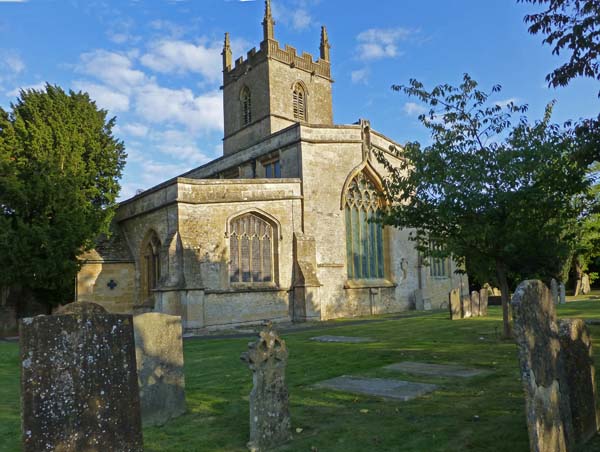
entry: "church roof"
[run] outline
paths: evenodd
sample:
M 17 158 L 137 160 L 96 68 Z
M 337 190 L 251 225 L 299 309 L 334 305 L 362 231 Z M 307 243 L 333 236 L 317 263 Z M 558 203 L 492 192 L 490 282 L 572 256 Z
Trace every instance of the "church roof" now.
M 110 237 L 102 233 L 97 240 L 94 249 L 86 252 L 79 256 L 79 259 L 84 261 L 91 262 L 97 261 L 100 262 L 135 262 L 130 252 L 129 247 L 118 226 L 113 223 L 111 227 Z

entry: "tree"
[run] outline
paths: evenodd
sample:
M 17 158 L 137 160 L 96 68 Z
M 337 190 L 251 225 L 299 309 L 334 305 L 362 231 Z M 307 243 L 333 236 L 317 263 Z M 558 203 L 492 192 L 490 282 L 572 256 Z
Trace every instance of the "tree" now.
M 488 93 L 479 90 L 475 81 L 466 74 L 458 88 L 444 83 L 428 92 L 419 81 L 411 80 L 409 86 L 399 85 L 392 88 L 419 99 L 430 107 L 428 113 L 420 115 L 419 119 L 431 132 L 432 144 L 423 147 L 417 142 L 409 143 L 397 153 L 403 164 L 395 168 L 383 160 L 390 174 L 386 181 L 386 188 L 393 205 L 383 221 L 397 227 L 415 229 L 412 236 L 423 255 L 431 257 L 452 256 L 460 262 L 467 262 L 469 272 L 482 281 L 492 277 L 501 289 L 505 336 L 510 336 L 508 299 L 511 283 L 524 278 L 538 277 L 546 280 L 559 276 L 572 253 L 576 224 L 580 215 L 590 208 L 592 201 L 588 192 L 591 181 L 586 176 L 586 169 L 590 162 L 590 153 L 584 142 L 588 137 L 577 133 L 578 128 L 570 124 L 561 127 L 550 123 L 553 104 L 548 105 L 544 118 L 530 125 L 525 117 L 513 118 L 527 111 L 524 106 L 493 104 L 488 96 L 501 90 L 497 85 Z
M 525 16 L 525 22 L 530 24 L 529 33 L 534 34 L 541 33 L 545 35 L 543 42 L 553 47 L 552 53 L 558 55 L 563 51 L 570 52 L 569 60 L 551 73 L 546 78 L 552 87 L 566 86 L 570 81 L 578 76 L 590 77 L 600 81 L 600 66 L 597 58 L 600 53 L 600 0 L 519 0 L 519 2 L 545 5 L 546 9 L 542 12 Z
M 76 256 L 86 249 L 90 249 L 99 233 L 106 232 L 114 211 L 116 198 L 120 188 L 118 183 L 125 161 L 124 144 L 112 135 L 115 119 L 106 120 L 107 111 L 99 110 L 86 93 L 64 92 L 61 88 L 47 84 L 44 90 L 21 91 L 16 103 L 12 104 L 10 113 L 0 109 L 0 268 L 0 287 L 16 286 L 30 290 L 42 301 L 50 305 L 72 300 L 74 279 L 79 268 Z

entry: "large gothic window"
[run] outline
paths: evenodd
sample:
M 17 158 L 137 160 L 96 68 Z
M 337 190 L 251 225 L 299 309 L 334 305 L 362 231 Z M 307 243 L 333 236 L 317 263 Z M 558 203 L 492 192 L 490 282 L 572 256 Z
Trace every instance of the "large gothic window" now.
M 157 288 L 159 280 L 161 276 L 160 255 L 160 250 L 161 246 L 159 238 L 153 232 L 147 240 L 142 252 L 142 265 L 143 291 L 145 295 L 151 295 L 152 291 Z
M 293 111 L 294 119 L 305 122 L 307 121 L 306 108 L 306 93 L 303 86 L 299 83 L 295 83 L 293 91 Z
M 242 122 L 244 126 L 250 124 L 252 120 L 251 107 L 251 93 L 249 88 L 245 86 L 241 92 L 242 116 Z
M 230 282 L 235 283 L 273 283 L 274 263 L 274 231 L 271 224 L 254 214 L 250 213 L 231 220 L 229 237 L 230 241 Z
M 383 227 L 380 222 L 375 221 L 380 215 L 382 204 L 382 196 L 368 176 L 361 172 L 351 181 L 345 196 L 346 235 L 348 279 L 384 279 L 384 244 Z

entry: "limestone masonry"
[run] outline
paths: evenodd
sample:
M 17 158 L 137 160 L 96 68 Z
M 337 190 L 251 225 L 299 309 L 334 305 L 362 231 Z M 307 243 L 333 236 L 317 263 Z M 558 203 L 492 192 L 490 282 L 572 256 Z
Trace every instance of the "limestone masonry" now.
M 111 312 L 124 313 L 153 311 L 182 317 L 184 330 L 214 329 L 261 322 L 323 320 L 340 317 L 396 312 L 415 308 L 415 293 L 422 294 L 418 309 L 446 307 L 450 290 L 457 289 L 462 296 L 468 296 L 468 277 L 454 274 L 456 264 L 447 258 L 427 267 L 409 238 L 410 231 L 384 227 L 373 221 L 386 206 L 382 182 L 387 172 L 373 155 L 375 150 L 383 151 L 393 163 L 392 151 L 402 146 L 372 129 L 368 120 L 349 125 L 333 124 L 330 44 L 326 28 L 322 27 L 319 59 L 278 43 L 275 37 L 270 2 L 266 1 L 262 43 L 234 62 L 228 33 L 225 37 L 223 52 L 224 156 L 150 189 L 120 204 L 113 225 L 113 235 L 100 240 L 97 247 L 79 258 L 84 262 L 77 279 L 77 300 L 99 303 Z

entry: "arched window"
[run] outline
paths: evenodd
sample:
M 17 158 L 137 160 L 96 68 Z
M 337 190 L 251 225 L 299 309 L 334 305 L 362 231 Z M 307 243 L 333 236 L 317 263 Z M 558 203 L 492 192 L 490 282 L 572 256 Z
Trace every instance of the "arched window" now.
M 251 105 L 251 94 L 250 89 L 246 86 L 244 86 L 241 92 L 241 97 L 240 95 L 241 100 L 242 110 L 242 122 L 244 126 L 250 124 L 252 120 Z
M 274 279 L 274 229 L 272 225 L 255 214 L 249 213 L 233 219 L 230 224 L 230 282 L 235 283 L 271 283 Z
M 294 119 L 305 122 L 307 121 L 306 108 L 306 93 L 304 87 L 299 83 L 295 83 L 293 90 L 293 111 Z
M 384 246 L 383 227 L 380 222 L 372 221 L 379 217 L 382 204 L 382 196 L 368 176 L 361 172 L 351 181 L 345 196 L 345 209 L 348 279 L 384 279 Z
M 153 290 L 157 288 L 161 276 L 160 253 L 161 244 L 156 234 L 153 231 L 148 238 L 142 250 L 142 279 L 143 293 L 146 295 L 151 295 Z

